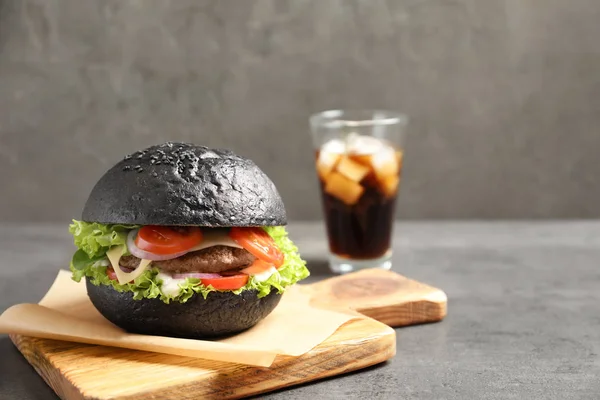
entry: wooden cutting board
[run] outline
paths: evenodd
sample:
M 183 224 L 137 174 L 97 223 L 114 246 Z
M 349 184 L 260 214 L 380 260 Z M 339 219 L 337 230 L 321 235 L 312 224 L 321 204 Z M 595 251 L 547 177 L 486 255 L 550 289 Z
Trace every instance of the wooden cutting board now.
M 314 304 L 349 307 L 363 315 L 343 325 L 325 341 L 300 357 L 278 356 L 270 368 L 265 368 L 139 351 L 12 335 L 11 339 L 27 360 L 62 399 L 209 399 L 227 399 L 244 397 L 352 371 L 383 362 L 393 357 L 396 351 L 396 336 L 393 327 L 439 321 L 445 317 L 447 310 L 447 299 L 444 291 L 404 277 L 391 271 L 377 270 L 365 270 L 302 286 Z

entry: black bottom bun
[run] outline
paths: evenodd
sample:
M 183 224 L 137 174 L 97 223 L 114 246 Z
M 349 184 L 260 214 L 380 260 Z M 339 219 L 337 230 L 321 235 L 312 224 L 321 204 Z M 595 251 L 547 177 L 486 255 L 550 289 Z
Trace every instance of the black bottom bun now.
M 228 292 L 210 292 L 205 300 L 202 295 L 196 294 L 185 303 L 173 302 L 166 304 L 158 299 L 151 299 L 133 300 L 131 292 L 118 292 L 110 286 L 104 285 L 95 286 L 86 279 L 86 286 L 89 298 L 95 307 L 103 316 L 114 324 L 131 333 L 198 339 L 213 338 L 225 336 L 241 332 L 253 326 L 272 312 L 281 299 L 281 295 L 274 291 L 262 298 L 258 298 L 256 290 L 246 290 L 238 295 Z

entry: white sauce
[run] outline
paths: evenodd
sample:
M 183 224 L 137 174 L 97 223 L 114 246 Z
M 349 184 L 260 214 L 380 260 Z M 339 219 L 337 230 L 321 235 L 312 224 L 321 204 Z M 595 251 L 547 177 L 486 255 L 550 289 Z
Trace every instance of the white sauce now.
M 273 274 L 277 272 L 277 269 L 273 267 L 271 267 L 271 268 L 261 273 L 253 275 L 254 279 L 259 282 L 261 282 L 265 281 L 270 278 Z
M 166 295 L 171 297 L 175 297 L 179 295 L 181 291 L 179 284 L 184 283 L 186 279 L 178 279 L 174 278 L 170 275 L 162 272 L 159 272 L 156 277 L 162 281 L 161 287 L 161 291 Z
M 106 258 L 95 262 L 92 266 L 92 268 L 105 267 L 111 266 L 110 265 L 110 263 L 108 259 Z

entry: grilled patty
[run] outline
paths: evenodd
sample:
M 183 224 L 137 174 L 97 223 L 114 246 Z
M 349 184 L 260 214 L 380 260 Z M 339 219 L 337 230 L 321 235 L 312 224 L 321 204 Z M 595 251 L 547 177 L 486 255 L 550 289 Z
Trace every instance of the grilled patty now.
M 160 261 L 153 261 L 151 265 L 160 269 L 165 272 L 194 272 L 219 273 L 224 271 L 240 269 L 253 263 L 256 258 L 245 249 L 219 245 L 217 246 L 209 247 L 195 252 L 189 253 L 175 259 Z M 134 268 L 138 266 L 140 262 L 139 258 L 132 256 L 125 256 L 120 259 L 120 265 L 129 268 Z

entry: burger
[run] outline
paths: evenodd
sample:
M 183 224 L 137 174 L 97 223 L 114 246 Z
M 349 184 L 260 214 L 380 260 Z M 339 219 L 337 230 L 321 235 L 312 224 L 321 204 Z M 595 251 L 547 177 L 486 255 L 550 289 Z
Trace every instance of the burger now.
M 187 143 L 168 142 L 141 150 L 126 156 L 103 175 L 93 188 L 85 204 L 80 220 L 73 220 L 69 227 L 77 248 L 70 263 L 72 279 L 78 282 L 84 279 L 89 298 L 96 309 L 107 319 L 128 332 L 143 334 L 190 338 L 211 338 L 238 333 L 253 326 L 268 315 L 278 304 L 285 290 L 310 274 L 286 231 L 287 218 L 283 202 L 274 184 L 255 163 L 228 150 L 214 149 Z

